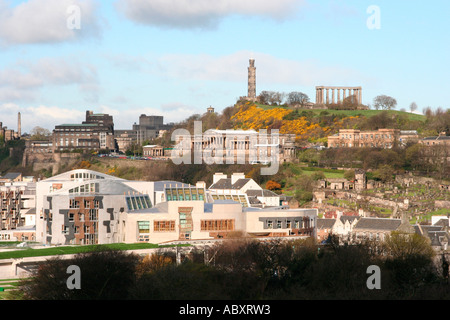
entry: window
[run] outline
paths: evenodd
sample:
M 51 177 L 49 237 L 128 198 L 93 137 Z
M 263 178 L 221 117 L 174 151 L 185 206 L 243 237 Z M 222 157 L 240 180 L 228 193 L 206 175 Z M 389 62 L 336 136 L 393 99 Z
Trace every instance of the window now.
M 157 232 L 174 232 L 175 230 L 175 220 L 171 220 L 169 221 L 154 221 L 154 231 Z
M 98 209 L 90 209 L 89 212 L 89 220 L 92 221 L 97 221 L 98 219 Z
M 62 225 L 62 233 L 65 234 L 69 234 L 69 226 Z
M 138 221 L 138 230 L 139 234 L 144 233 L 150 233 L 150 222 L 148 221 Z
M 79 208 L 79 201 L 77 201 L 74 199 L 70 199 L 69 206 L 69 208 Z
M 233 231 L 234 229 L 234 223 L 235 223 L 234 219 L 228 219 L 226 220 L 202 220 L 201 223 L 201 231 Z

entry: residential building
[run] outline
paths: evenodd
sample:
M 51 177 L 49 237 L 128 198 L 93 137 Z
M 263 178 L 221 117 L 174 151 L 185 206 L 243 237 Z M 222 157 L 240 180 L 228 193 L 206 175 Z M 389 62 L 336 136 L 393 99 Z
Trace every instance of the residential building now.
M 382 218 L 368 217 L 361 217 L 353 228 L 352 231 L 352 239 L 357 242 L 368 240 L 383 241 L 389 235 L 394 231 L 405 232 L 410 233 L 414 233 L 414 230 L 407 220 L 403 219 Z
M 270 207 L 276 207 L 281 205 L 281 199 L 280 195 L 277 194 L 272 191 L 265 189 L 258 190 L 254 190 L 250 189 L 245 192 L 250 202 L 252 207 L 263 207 L 261 208 Z
M 332 230 L 336 222 L 336 219 L 319 218 L 318 220 L 317 218 L 317 238 L 318 242 L 326 241 L 329 237 L 330 235 L 334 234 Z
M 35 240 L 34 234 L 35 218 L 35 200 L 36 186 L 35 182 L 18 181 L 14 179 L 0 186 L 0 241 L 10 241 Z
M 22 181 L 22 173 L 18 172 L 9 172 L 3 176 L 0 177 L 0 185 L 4 185 L 6 183 L 17 182 Z
M 449 222 L 450 220 L 448 216 L 432 216 L 431 225 L 422 225 L 418 224 L 414 225 L 414 228 L 416 233 L 429 239 L 432 247 L 438 254 L 449 249 L 448 245 L 450 241 L 449 229 L 450 225 Z
M 342 213 L 338 213 L 336 218 L 325 218 L 317 220 L 317 239 L 320 241 L 326 240 L 330 234 L 336 235 L 339 239 L 340 243 L 356 243 L 368 240 L 373 241 L 384 241 L 388 235 L 395 231 L 409 233 L 416 233 L 415 228 L 405 218 L 399 219 L 385 218 L 369 217 L 365 217 L 354 215 L 343 215 Z
M 445 132 L 443 132 L 437 136 L 431 137 L 427 137 L 420 140 L 419 143 L 426 146 L 443 146 L 450 147 L 450 136 L 447 136 Z

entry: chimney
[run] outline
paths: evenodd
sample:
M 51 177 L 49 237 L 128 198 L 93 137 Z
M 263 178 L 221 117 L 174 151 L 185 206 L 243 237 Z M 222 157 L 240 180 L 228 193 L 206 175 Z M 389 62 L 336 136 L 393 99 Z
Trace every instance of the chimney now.
M 245 179 L 245 174 L 243 173 L 233 173 L 231 177 L 231 183 L 232 185 L 237 181 L 240 179 Z
M 205 189 L 206 187 L 206 183 L 203 181 L 199 181 L 196 183 L 196 187 L 198 188 Z
M 217 183 L 218 181 L 222 179 L 226 179 L 227 177 L 227 175 L 220 172 L 216 173 L 215 173 L 213 177 L 213 184 Z

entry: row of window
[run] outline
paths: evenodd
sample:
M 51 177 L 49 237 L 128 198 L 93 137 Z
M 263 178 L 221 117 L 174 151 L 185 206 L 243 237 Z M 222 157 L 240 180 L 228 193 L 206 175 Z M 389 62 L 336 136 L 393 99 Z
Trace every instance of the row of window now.
M 84 234 L 97 234 L 98 232 L 98 227 L 97 223 L 93 223 L 92 226 L 88 225 L 77 226 L 73 226 L 74 234 L 79 234 L 82 227 L 82 229 Z M 71 227 L 71 226 L 62 225 L 62 234 L 69 234 Z
M 128 210 L 128 211 L 132 211 L 145 209 L 153 207 L 152 206 L 149 196 L 147 195 L 141 195 L 137 196 L 127 196 L 126 198 L 126 202 Z
M 266 224 L 265 229 L 283 229 L 281 228 L 290 229 L 300 229 L 313 227 L 313 220 L 309 219 L 303 219 L 301 220 L 294 220 L 293 222 L 290 220 L 285 220 L 285 224 L 283 226 L 283 221 L 281 220 L 267 220 Z
M 72 179 L 70 180 L 87 179 L 91 180 L 98 179 L 104 179 L 104 177 L 92 173 L 84 172 L 76 172 L 78 173 L 71 174 L 70 178 Z
M 97 183 L 90 183 L 88 184 L 87 184 L 75 187 L 71 189 L 69 189 L 69 194 L 81 194 L 88 193 L 93 194 L 98 192 L 99 190 L 99 184 Z
M 201 231 L 233 231 L 235 228 L 235 219 L 224 219 L 222 220 L 201 220 L 200 224 L 201 226 Z M 175 232 L 175 228 L 176 220 L 162 220 L 160 221 L 153 221 L 153 228 L 154 232 Z M 150 221 L 138 221 L 138 234 L 150 234 Z
M 98 209 L 89 209 L 88 216 L 89 220 L 87 221 L 98 221 Z M 81 212 L 79 212 L 77 213 L 78 217 L 78 221 L 83 222 L 85 221 L 85 218 L 86 214 Z M 74 222 L 75 220 L 75 213 L 69 213 L 69 222 Z
M 197 201 L 195 200 L 205 201 L 205 190 L 202 188 L 168 188 L 165 190 L 165 194 L 167 201 L 188 201 L 192 200 Z
M 85 200 L 87 199 L 83 200 L 83 207 L 84 209 L 95 208 L 100 208 L 100 201 L 98 200 Z M 69 199 L 69 208 L 71 209 L 75 209 L 80 208 L 80 200 L 73 199 Z
M 212 200 L 232 200 L 241 203 L 243 207 L 249 207 L 248 202 L 245 196 L 246 195 L 214 195 L 214 193 L 211 197 L 214 199 Z
M 370 147 L 375 148 L 373 147 L 387 148 L 391 148 L 393 144 L 389 143 L 369 143 L 362 143 L 361 142 L 360 147 Z M 350 143 L 344 143 L 344 142 L 339 145 L 339 143 L 336 143 L 335 146 L 337 147 L 341 146 L 342 147 L 352 147 L 352 144 Z M 355 147 L 358 147 L 358 144 L 356 144 Z
M 391 134 L 375 134 L 375 137 L 376 139 L 381 138 L 385 138 L 391 139 Z M 369 134 L 353 134 L 354 138 L 356 138 L 360 137 L 360 139 L 369 139 Z M 349 139 L 352 138 L 352 134 L 341 134 L 341 138 Z M 370 139 L 372 139 L 374 138 L 374 134 L 370 134 Z

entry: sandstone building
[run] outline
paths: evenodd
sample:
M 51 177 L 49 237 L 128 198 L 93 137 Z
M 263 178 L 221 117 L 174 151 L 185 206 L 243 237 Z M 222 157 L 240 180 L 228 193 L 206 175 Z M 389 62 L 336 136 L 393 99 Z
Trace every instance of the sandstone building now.
M 338 134 L 333 135 L 328 137 L 328 147 L 331 148 L 348 147 L 346 148 L 359 147 L 382 148 L 389 149 L 394 147 L 399 141 L 400 134 L 400 130 L 394 129 L 381 129 L 374 131 L 364 131 L 353 129 L 341 129 Z

